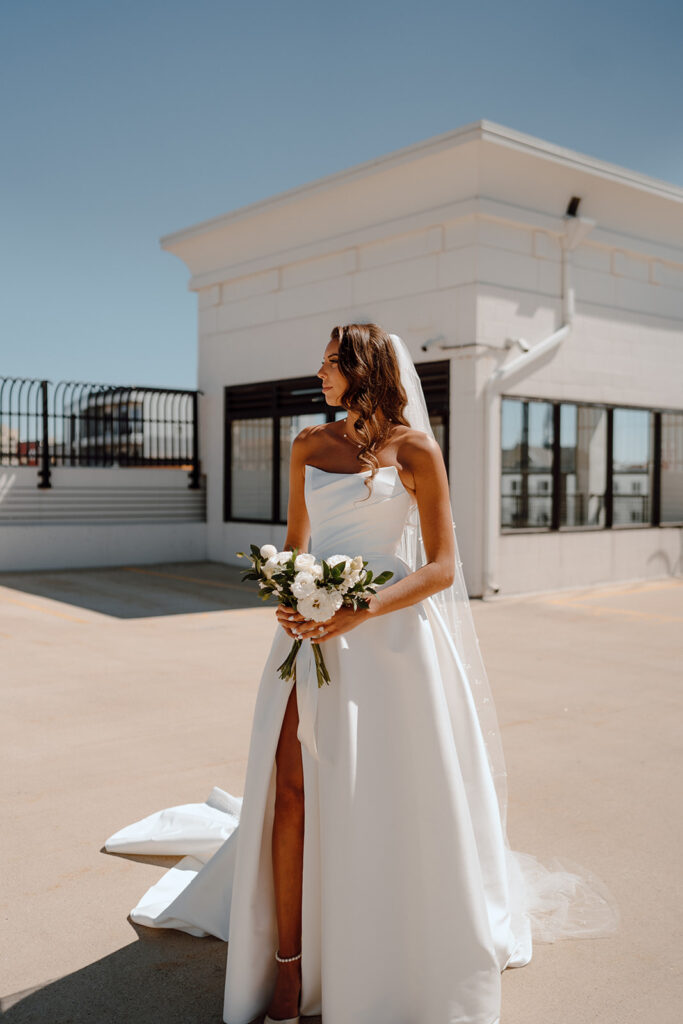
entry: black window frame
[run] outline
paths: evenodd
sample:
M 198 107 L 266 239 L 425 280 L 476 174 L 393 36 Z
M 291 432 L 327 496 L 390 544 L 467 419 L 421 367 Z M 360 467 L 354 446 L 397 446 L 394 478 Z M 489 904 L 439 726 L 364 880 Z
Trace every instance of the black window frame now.
M 602 532 L 609 529 L 620 530 L 663 528 L 681 528 L 683 520 L 661 521 L 661 462 L 662 414 L 683 415 L 683 409 L 643 406 L 631 403 L 592 402 L 580 399 L 501 394 L 501 401 L 510 400 L 527 403 L 540 402 L 553 405 L 552 477 L 553 481 L 553 490 L 551 498 L 551 521 L 549 526 L 502 526 L 502 462 L 499 477 L 500 485 L 498 507 L 500 535 L 559 532 Z M 561 462 L 560 409 L 562 405 L 572 405 L 585 408 L 604 409 L 607 415 L 606 458 L 605 521 L 604 526 L 584 525 L 560 525 L 560 484 Z M 650 416 L 649 428 L 652 438 L 652 491 L 649 522 L 613 523 L 614 502 L 613 479 L 614 409 L 629 409 L 648 412 Z M 499 450 L 502 454 L 502 416 L 500 416 Z
M 326 422 L 333 422 L 342 407 L 329 407 L 320 387 L 320 380 L 316 375 L 224 386 L 223 435 L 223 522 L 247 523 L 286 526 L 287 520 L 280 518 L 280 417 L 326 413 Z M 250 418 L 271 418 L 273 422 L 271 472 L 271 517 L 231 516 L 232 494 L 232 421 Z M 444 424 L 444 461 L 449 472 L 450 359 L 416 363 L 430 416 L 442 416 Z

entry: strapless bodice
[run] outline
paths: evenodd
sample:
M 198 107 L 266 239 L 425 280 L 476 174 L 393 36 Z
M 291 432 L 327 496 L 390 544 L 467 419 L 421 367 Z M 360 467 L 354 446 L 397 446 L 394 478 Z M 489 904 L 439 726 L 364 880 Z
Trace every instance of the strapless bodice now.
M 309 551 L 319 559 L 341 553 L 353 557 L 358 554 L 362 555 L 372 569 L 394 569 L 404 527 L 410 511 L 417 504 L 404 486 L 395 466 L 381 466 L 371 482 L 372 493 L 364 483 L 370 474 L 370 470 L 353 473 L 334 473 L 306 464 L 305 471 L 305 497 L 311 528 Z

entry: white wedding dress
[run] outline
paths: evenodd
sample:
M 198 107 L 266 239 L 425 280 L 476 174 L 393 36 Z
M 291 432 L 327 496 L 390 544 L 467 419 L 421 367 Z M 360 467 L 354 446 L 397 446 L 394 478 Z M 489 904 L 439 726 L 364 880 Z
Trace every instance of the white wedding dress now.
M 532 895 L 528 880 L 539 863 L 529 854 L 510 853 L 482 734 L 465 667 L 432 597 L 364 622 L 347 633 L 320 643 L 332 681 L 318 690 L 310 641 L 303 641 L 297 660 L 297 687 L 305 792 L 305 821 L 302 914 L 302 1015 L 322 1014 L 324 1024 L 498 1024 L 501 1010 L 501 971 L 528 963 L 532 955 Z M 165 809 L 110 836 L 105 848 L 118 852 L 188 854 L 145 894 L 130 916 L 137 923 L 229 939 L 223 1018 L 226 1024 L 248 1024 L 266 1010 L 275 983 L 277 935 L 271 853 L 275 784 L 275 752 L 292 683 L 281 679 L 277 671 L 293 642 L 277 622 L 256 699 L 243 800 L 215 787 L 207 803 Z M 393 466 L 379 468 L 366 501 L 368 472 L 335 474 L 307 465 L 305 494 L 311 525 L 310 551 L 318 557 L 361 554 L 376 574 L 390 568 L 389 587 L 411 571 L 398 552 L 406 516 L 414 503 Z

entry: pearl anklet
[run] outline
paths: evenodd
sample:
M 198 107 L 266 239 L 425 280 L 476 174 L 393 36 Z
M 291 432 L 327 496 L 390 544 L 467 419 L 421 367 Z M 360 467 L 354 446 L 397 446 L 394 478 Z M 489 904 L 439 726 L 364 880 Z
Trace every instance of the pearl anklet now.
M 279 954 L 279 951 L 276 951 L 275 955 L 278 962 L 282 963 L 289 962 L 297 960 L 302 956 L 301 952 L 295 956 L 282 958 Z

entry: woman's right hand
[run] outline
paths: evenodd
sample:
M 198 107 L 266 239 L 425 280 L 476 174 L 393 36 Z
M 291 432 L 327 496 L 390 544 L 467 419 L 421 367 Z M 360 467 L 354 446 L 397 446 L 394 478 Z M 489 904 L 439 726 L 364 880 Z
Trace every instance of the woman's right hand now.
M 287 634 L 293 639 L 297 639 L 292 627 L 296 625 L 297 618 L 303 622 L 303 618 L 296 610 L 281 603 L 279 603 L 276 609 L 276 615 L 279 622 L 282 626 Z
M 276 609 L 276 615 L 279 622 L 282 626 L 287 634 L 293 639 L 299 639 L 304 638 L 312 634 L 320 628 L 320 624 L 311 620 L 306 619 L 295 609 L 279 603 Z

